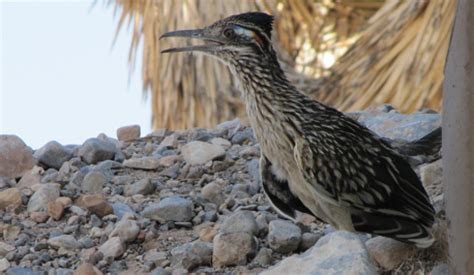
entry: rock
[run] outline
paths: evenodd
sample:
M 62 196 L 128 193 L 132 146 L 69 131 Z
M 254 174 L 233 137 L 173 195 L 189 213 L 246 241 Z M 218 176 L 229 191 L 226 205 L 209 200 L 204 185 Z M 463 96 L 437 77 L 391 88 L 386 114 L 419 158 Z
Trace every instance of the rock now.
M 392 270 L 399 266 L 404 261 L 410 258 L 414 255 L 415 251 L 412 246 L 392 239 L 380 236 L 370 239 L 366 242 L 366 246 L 369 253 L 372 258 L 379 266 L 385 270 Z
M 65 162 L 69 160 L 73 157 L 73 152 L 69 148 L 65 147 L 56 141 L 50 141 L 34 153 L 34 157 L 38 160 L 38 162 L 45 166 L 49 168 L 54 168 L 57 170 L 59 170 L 63 164 Z
M 1 259 L 0 260 L 0 273 L 4 274 L 2 273 L 4 272 L 10 268 L 10 264 L 8 260 L 4 258 L 3 258 Z
M 167 270 L 162 267 L 158 267 L 154 269 L 151 273 L 151 275 L 172 275 L 172 273 L 171 272 Z
M 449 268 L 448 264 L 444 263 L 442 263 L 433 267 L 432 271 L 428 274 L 433 275 L 447 275 L 451 274 Z
M 214 138 L 210 140 L 211 144 L 218 145 L 224 148 L 225 149 L 229 148 L 232 145 L 231 142 L 226 139 L 220 138 Z
M 81 184 L 81 186 L 82 192 L 86 193 L 95 194 L 101 194 L 104 187 L 107 182 L 107 179 L 103 173 L 96 171 L 90 171 L 90 172 L 86 174 Z
M 16 187 L 20 189 L 29 188 L 36 184 L 40 184 L 41 182 L 41 176 L 44 172 L 43 168 L 38 166 L 34 166 L 32 169 L 25 173 L 24 174 L 18 183 Z
M 48 275 L 72 275 L 74 274 L 74 270 L 65 268 L 58 268 L 54 270 L 50 270 L 48 273 Z
M 0 257 L 4 257 L 10 252 L 15 250 L 15 247 L 4 242 L 0 242 Z
M 239 265 L 243 265 L 247 263 L 248 259 L 254 256 L 256 252 L 257 246 L 256 240 L 251 234 L 244 232 L 237 232 L 233 233 L 226 233 L 228 234 L 221 233 L 217 235 L 214 239 L 213 244 L 213 251 L 212 262 L 214 267 L 219 268 L 227 266 Z
M 151 250 L 150 250 L 146 252 L 144 256 L 144 260 L 147 262 L 151 262 L 155 264 L 157 266 L 164 266 L 164 264 L 169 263 L 169 262 L 167 258 L 167 252 Z
M 48 213 L 40 211 L 38 212 L 31 212 L 30 215 L 30 219 L 37 223 L 43 223 L 47 221 L 49 217 Z
M 300 250 L 304 251 L 310 248 L 322 237 L 322 233 L 318 233 L 306 232 L 302 234 L 302 236 L 301 241 L 299 247 Z
M 201 192 L 203 197 L 204 198 L 213 203 L 217 205 L 221 205 L 225 200 L 225 197 L 223 193 L 223 189 L 218 183 L 214 182 L 210 182 L 202 188 Z
M 16 240 L 21 231 L 21 229 L 19 226 L 13 225 L 7 225 L 1 226 L 1 223 L 0 226 L 3 227 L 3 239 L 6 240 Z
M 125 245 L 120 238 L 121 237 L 112 237 L 99 247 L 99 251 L 104 255 L 104 258 L 111 257 L 115 259 L 119 257 L 124 253 L 126 248 Z
M 109 238 L 115 237 L 118 236 L 124 242 L 133 242 L 137 237 L 140 231 L 140 227 L 138 225 L 136 221 L 129 218 L 128 213 L 122 220 L 117 223 L 113 231 L 110 233 Z
M 154 184 L 150 181 L 150 178 L 144 178 L 130 185 L 125 188 L 125 195 L 130 196 L 136 195 L 138 194 L 147 195 L 153 192 L 155 188 Z
M 209 161 L 223 157 L 225 154 L 225 150 L 221 146 L 212 144 L 206 142 L 198 141 L 192 141 L 183 146 L 181 150 L 184 159 L 188 164 L 193 165 L 201 165 L 206 163 Z
M 223 122 L 217 125 L 216 128 L 216 129 L 221 130 L 233 130 L 241 126 L 240 120 L 239 118 L 235 118 L 235 119 L 228 121 Z
M 48 206 L 48 202 L 55 201 L 60 195 L 59 187 L 55 184 L 42 184 L 40 188 L 36 191 L 30 199 L 27 208 L 28 212 L 41 211 L 47 211 Z
M 5 275 L 45 275 L 48 274 L 44 271 L 33 271 L 32 268 L 16 266 L 10 268 L 6 271 Z
M 143 157 L 141 158 L 134 158 L 128 159 L 123 162 L 123 166 L 136 169 L 150 170 L 154 170 L 160 167 L 160 159 L 155 157 Z
M 137 139 L 140 138 L 140 126 L 138 125 L 129 125 L 131 126 L 126 126 L 118 128 L 116 132 L 117 138 L 120 141 L 132 141 Z
M 78 156 L 80 156 L 86 163 L 91 164 L 95 164 L 101 161 L 113 159 L 116 151 L 115 145 L 109 141 L 104 140 L 97 138 L 90 138 L 83 143 L 80 147 L 78 151 Z
M 57 249 L 62 248 L 70 250 L 78 249 L 82 248 L 82 244 L 73 237 L 74 236 L 68 235 L 62 235 L 55 237 L 51 238 L 47 241 L 50 246 Z
M 83 263 L 74 271 L 74 275 L 101 275 L 103 274 L 98 268 L 93 265 L 89 263 Z
M 423 114 L 419 113 L 407 115 L 394 112 L 390 112 L 388 113 L 375 110 L 366 110 L 359 116 L 358 121 L 382 137 L 386 137 L 392 139 L 398 139 L 410 141 L 414 141 L 419 139 L 434 130 L 441 125 L 441 118 L 439 114 Z
M 179 155 L 169 155 L 160 158 L 160 165 L 164 167 L 170 167 L 176 163 L 177 162 L 182 160 L 182 157 Z
M 34 161 L 32 151 L 20 138 L 14 135 L 0 135 L 0 176 L 10 178 L 12 179 L 20 177 L 34 166 Z
M 71 206 L 72 204 L 72 200 L 68 197 L 60 197 L 56 199 L 56 201 L 61 203 L 65 209 L 66 208 L 67 208 Z
M 126 204 L 121 202 L 116 202 L 112 204 L 112 206 L 114 215 L 116 215 L 119 220 L 122 219 L 122 218 L 126 213 L 135 214 L 135 211 Z
M 159 221 L 162 223 L 169 221 L 182 222 L 190 221 L 193 216 L 193 203 L 189 200 L 180 197 L 174 196 L 173 197 L 169 197 L 162 200 L 158 203 L 154 203 L 147 206 L 142 213 L 144 217 Z
M 162 140 L 157 149 L 157 151 L 160 151 L 167 148 L 176 148 L 176 147 L 178 144 L 177 136 L 176 134 L 172 134 L 168 136 L 167 136 Z
M 78 204 L 81 204 L 78 206 L 83 206 L 92 213 L 95 214 L 100 217 L 104 217 L 105 216 L 113 213 L 113 208 L 108 203 L 103 196 L 98 194 L 93 194 L 95 195 L 82 195 L 78 200 Z
M 274 266 L 261 273 L 262 275 L 295 274 L 362 274 L 373 275 L 378 274 L 377 270 L 372 262 L 368 253 L 363 243 L 356 234 L 344 231 L 336 231 L 323 237 L 310 249 L 303 254 L 291 256 L 286 258 Z
M 252 128 L 249 127 L 235 133 L 232 137 L 231 142 L 234 144 L 247 144 L 251 142 L 255 142 L 255 139 Z
M 443 173 L 442 164 L 442 159 L 437 160 L 437 161 L 423 165 L 420 168 L 420 177 L 422 182 L 424 186 L 437 185 L 441 184 L 442 180 L 442 171 Z
M 292 252 L 297 249 L 301 240 L 301 229 L 297 226 L 290 222 L 285 220 L 274 220 L 269 223 L 269 232 L 267 237 L 269 245 L 274 251 L 282 253 L 288 253 Z
M 2 191 L 0 191 L 0 210 L 10 209 L 14 209 L 22 205 L 21 193 L 19 189 L 17 188 L 10 188 Z
M 173 267 L 184 268 L 188 271 L 196 267 L 210 265 L 212 258 L 212 244 L 210 243 L 195 241 L 195 242 L 184 244 L 174 248 L 171 251 L 171 263 Z
M 52 201 L 48 203 L 48 215 L 51 217 L 55 220 L 60 220 L 62 217 L 64 213 L 64 206 L 61 202 L 56 200 L 57 201 Z
M 259 214 L 261 215 L 257 215 L 256 220 L 258 231 L 258 235 L 263 236 L 265 236 L 268 232 L 268 223 L 266 218 L 265 215 Z
M 254 264 L 262 267 L 270 265 L 273 261 L 272 250 L 268 248 L 262 247 L 259 251 L 252 262 Z
M 212 242 L 215 236 L 218 232 L 216 228 L 211 226 L 207 227 L 205 227 L 199 230 L 199 238 L 201 241 L 208 242 Z
M 258 229 L 256 221 L 254 216 L 251 212 L 247 211 L 237 211 L 230 216 L 226 218 L 221 227 L 220 228 L 220 232 L 225 233 L 241 232 L 245 232 L 255 236 L 258 232 Z

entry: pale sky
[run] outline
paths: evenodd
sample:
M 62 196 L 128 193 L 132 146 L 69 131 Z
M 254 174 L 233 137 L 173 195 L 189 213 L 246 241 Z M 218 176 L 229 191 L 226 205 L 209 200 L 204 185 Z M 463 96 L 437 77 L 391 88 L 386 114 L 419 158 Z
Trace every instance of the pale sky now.
M 122 31 L 116 43 L 112 46 L 118 18 L 112 5 L 106 7 L 101 0 L 94 6 L 92 0 L 74 1 L 30 1 L 0 0 L 0 134 L 16 134 L 28 145 L 35 149 L 52 140 L 65 144 L 80 144 L 88 138 L 97 136 L 100 132 L 115 138 L 116 128 L 126 125 L 140 124 L 143 136 L 150 132 L 150 103 L 143 99 L 140 69 L 142 64 L 138 59 L 135 72 L 130 77 L 128 65 L 128 54 L 131 36 L 127 29 Z

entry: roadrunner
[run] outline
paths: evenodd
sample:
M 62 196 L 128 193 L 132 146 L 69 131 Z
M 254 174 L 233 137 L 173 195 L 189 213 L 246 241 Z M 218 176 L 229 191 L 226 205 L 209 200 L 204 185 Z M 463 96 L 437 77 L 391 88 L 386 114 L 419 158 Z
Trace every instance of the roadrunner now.
M 380 137 L 362 125 L 338 111 L 310 98 L 298 90 L 289 82 L 280 66 L 271 42 L 273 17 L 264 13 L 252 12 L 228 17 L 202 29 L 168 32 L 160 37 L 183 37 L 204 40 L 207 44 L 167 49 L 162 53 L 199 52 L 215 57 L 226 64 L 241 82 L 249 120 L 261 148 L 260 170 L 264 192 L 277 211 L 291 220 L 296 217 L 296 210 L 312 214 L 339 230 L 356 231 L 376 234 L 415 244 L 420 247 L 429 247 L 433 242 L 431 228 L 434 222 L 434 210 L 420 180 L 405 159 Z

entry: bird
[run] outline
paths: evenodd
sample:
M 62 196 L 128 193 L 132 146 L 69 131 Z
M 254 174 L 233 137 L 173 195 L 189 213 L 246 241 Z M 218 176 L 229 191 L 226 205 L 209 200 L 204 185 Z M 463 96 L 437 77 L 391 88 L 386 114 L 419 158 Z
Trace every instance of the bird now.
M 296 219 L 297 211 L 310 214 L 340 230 L 367 233 L 388 237 L 424 248 L 431 246 L 434 241 L 432 230 L 435 214 L 428 195 L 420 180 L 405 158 L 384 139 L 342 112 L 313 99 L 301 92 L 289 81 L 281 67 L 275 50 L 272 44 L 273 16 L 262 12 L 248 12 L 227 17 L 200 29 L 170 31 L 161 35 L 160 39 L 175 37 L 198 39 L 205 44 L 164 49 L 161 53 L 196 52 L 213 57 L 226 65 L 241 84 L 242 95 L 249 121 L 261 149 L 260 168 L 261 185 L 266 196 L 278 213 L 289 219 Z

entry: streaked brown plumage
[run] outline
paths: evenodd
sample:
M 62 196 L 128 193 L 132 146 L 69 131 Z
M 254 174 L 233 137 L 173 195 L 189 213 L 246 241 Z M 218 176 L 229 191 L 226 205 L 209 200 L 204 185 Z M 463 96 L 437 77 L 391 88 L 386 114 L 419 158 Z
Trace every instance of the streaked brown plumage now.
M 279 64 L 271 43 L 272 17 L 263 13 L 245 13 L 223 19 L 203 29 L 171 32 L 161 37 L 186 37 L 202 39 L 210 44 L 170 49 L 163 52 L 199 51 L 217 58 L 227 64 L 242 84 L 243 96 L 251 125 L 260 144 L 262 154 L 260 164 L 263 188 L 274 207 L 283 215 L 289 218 L 295 218 L 295 210 L 311 213 L 340 230 L 366 232 L 385 236 L 425 247 L 433 243 L 431 228 L 434 222 L 434 210 L 420 181 L 406 160 L 393 149 L 388 143 L 365 127 L 338 111 L 312 99 L 300 92 L 288 81 Z

